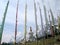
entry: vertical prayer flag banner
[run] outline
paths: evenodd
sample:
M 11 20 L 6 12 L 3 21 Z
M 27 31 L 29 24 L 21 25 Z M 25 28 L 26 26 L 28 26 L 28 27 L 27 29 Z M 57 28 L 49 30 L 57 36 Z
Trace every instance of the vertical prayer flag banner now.
M 3 31 L 4 27 L 5 20 L 8 8 L 9 2 L 8 0 L 7 4 L 4 14 L 3 18 L 2 23 L 0 26 L 0 41 L 1 41 Z M 1 43 L 2 42 L 0 42 L 0 43 Z

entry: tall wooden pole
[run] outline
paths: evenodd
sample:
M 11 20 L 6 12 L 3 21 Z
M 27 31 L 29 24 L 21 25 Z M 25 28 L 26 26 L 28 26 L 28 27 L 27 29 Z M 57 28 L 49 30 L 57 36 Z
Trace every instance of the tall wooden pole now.
M 58 16 L 58 29 L 60 33 L 60 16 Z
M 25 25 L 23 26 L 25 26 L 24 30 L 25 30 L 24 34 L 25 44 L 26 45 L 26 39 L 27 27 L 27 3 L 25 6 Z
M 38 45 L 38 42 L 37 37 L 38 39 L 37 32 L 38 28 L 37 21 L 37 16 L 36 12 L 37 8 L 36 10 L 36 5 L 35 0 L 34 1 L 34 6 L 35 14 L 35 18 L 36 30 L 36 45 Z
M 52 32 L 53 39 L 55 42 L 56 37 L 53 36 L 57 36 L 55 34 L 55 30 L 54 19 L 53 13 L 51 9 L 50 8 L 50 12 L 52 20 L 51 32 Z M 52 44 L 54 45 L 54 43 Z
M 0 29 L 0 45 L 1 45 L 2 33 L 3 33 L 4 25 L 5 21 L 8 8 L 9 2 L 9 0 L 8 0 L 7 5 L 5 10 L 3 19 Z
M 53 13 L 51 9 L 50 10 L 50 11 L 52 19 L 52 23 L 53 27 L 52 32 L 53 30 L 53 35 L 54 37 L 55 30 L 54 19 Z
M 39 7 L 40 17 L 41 21 L 41 25 L 42 31 L 44 31 L 43 24 L 42 12 L 41 13 L 40 5 Z
M 48 32 L 47 34 L 48 30 L 48 23 L 47 14 L 45 5 L 42 6 L 44 6 L 44 10 L 45 20 L 46 24 L 45 28 L 46 38 L 48 38 Z M 48 42 L 47 40 L 46 43 Z
M 16 18 L 15 29 L 15 45 L 16 45 L 16 41 L 17 29 L 17 24 L 18 12 L 19 0 L 18 0 L 17 5 L 16 14 Z
M 45 29 L 47 34 L 48 27 L 47 29 L 48 24 L 47 13 L 46 12 L 46 8 L 44 4 L 44 13 L 45 17 L 46 27 Z M 47 35 L 47 37 L 48 37 L 48 36 Z
M 41 23 L 41 27 L 43 32 L 41 33 L 44 33 L 43 22 L 42 13 L 40 7 L 39 5 L 39 8 L 40 15 Z M 44 38 L 43 40 L 43 44 L 41 45 L 44 45 Z M 39 4 L 39 3 L 38 2 L 38 4 Z
M 53 36 L 52 27 L 51 20 L 50 19 L 50 15 L 48 11 L 49 20 L 50 26 L 50 31 L 52 36 Z

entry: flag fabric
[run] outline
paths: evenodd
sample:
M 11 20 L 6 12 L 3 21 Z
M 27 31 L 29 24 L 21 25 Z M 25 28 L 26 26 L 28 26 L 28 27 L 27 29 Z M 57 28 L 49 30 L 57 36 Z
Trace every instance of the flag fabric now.
M 17 24 L 18 12 L 19 0 L 18 0 L 17 5 L 16 14 L 16 18 L 15 29 L 15 42 L 16 44 L 16 40 L 17 30 Z
M 2 23 L 0 27 L 0 41 L 1 41 L 3 31 L 4 27 L 4 25 L 5 21 L 8 8 L 9 2 L 8 0 L 7 4 L 4 14 L 3 20 Z M 0 43 L 1 43 L 2 42 L 0 42 Z

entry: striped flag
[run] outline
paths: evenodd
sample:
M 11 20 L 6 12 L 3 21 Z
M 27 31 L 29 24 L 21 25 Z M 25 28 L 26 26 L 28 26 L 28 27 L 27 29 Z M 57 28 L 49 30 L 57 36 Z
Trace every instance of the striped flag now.
M 2 25 L 0 27 L 0 41 L 1 41 L 3 31 L 4 27 L 4 25 L 5 21 L 8 8 L 9 2 L 8 0 L 7 5 L 4 13 L 3 22 L 2 20 Z M 0 43 L 1 43 L 2 42 L 0 42 Z
M 16 40 L 17 30 L 17 24 L 18 12 L 19 0 L 18 0 L 17 5 L 16 14 L 16 18 L 15 29 L 15 42 L 16 44 Z
M 24 28 L 25 32 L 24 33 L 25 45 L 26 45 L 26 40 L 27 28 L 27 3 L 25 6 L 25 26 L 24 24 L 25 27 Z

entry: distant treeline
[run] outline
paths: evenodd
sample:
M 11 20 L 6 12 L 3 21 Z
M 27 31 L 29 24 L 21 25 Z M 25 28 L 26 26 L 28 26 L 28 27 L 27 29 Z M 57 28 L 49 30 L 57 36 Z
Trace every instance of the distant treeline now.
M 4 43 L 3 41 L 2 45 L 13 45 L 13 43 Z

